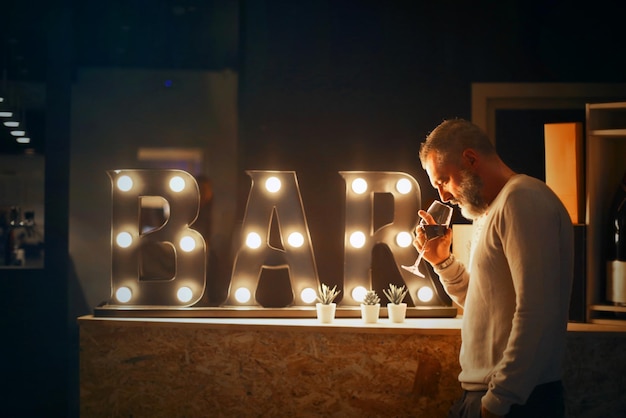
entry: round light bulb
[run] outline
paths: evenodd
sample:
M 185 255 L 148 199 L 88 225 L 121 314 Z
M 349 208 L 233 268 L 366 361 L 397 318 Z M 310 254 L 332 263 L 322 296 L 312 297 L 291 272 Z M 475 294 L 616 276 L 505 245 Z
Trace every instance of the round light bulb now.
M 189 252 L 194 250 L 196 246 L 196 242 L 193 238 L 189 236 L 184 236 L 180 241 L 180 247 L 183 251 L 188 252 Z
M 302 234 L 298 232 L 294 232 L 289 235 L 287 240 L 289 244 L 290 245 L 295 248 L 300 248 L 304 243 L 304 238 Z
M 413 235 L 407 232 L 401 232 L 397 234 L 396 239 L 396 244 L 400 247 L 404 248 L 408 247 L 412 244 L 414 240 Z
M 365 245 L 366 237 L 365 239 L 365 234 L 359 231 L 355 232 L 353 232 L 350 236 L 349 241 L 351 245 L 355 248 L 361 248 Z
M 399 193 L 403 194 L 407 194 L 412 190 L 412 186 L 411 182 L 407 179 L 406 178 L 402 178 L 397 181 L 396 185 L 396 189 Z
M 120 287 L 116 292 L 116 298 L 119 302 L 124 303 L 125 303 L 129 302 L 132 297 L 132 291 L 127 287 Z
M 352 290 L 351 295 L 354 301 L 359 302 L 359 303 L 363 302 L 366 292 L 367 294 L 367 290 L 365 287 L 361 286 L 357 286 Z
M 184 179 L 179 176 L 175 176 L 170 179 L 169 186 L 172 191 L 177 192 L 181 192 L 185 187 L 185 183 Z
M 271 193 L 275 193 L 279 191 L 281 188 L 281 180 L 276 177 L 270 177 L 266 180 L 265 184 L 266 190 Z
M 184 303 L 190 301 L 193 295 L 193 294 L 192 290 L 188 287 L 186 286 L 182 286 L 184 287 L 179 288 L 177 292 L 177 296 L 178 300 Z
M 130 233 L 126 232 L 122 232 L 118 234 L 116 238 L 116 242 L 120 247 L 124 248 L 128 248 L 132 243 L 132 237 Z
M 238 288 L 235 292 L 235 299 L 240 303 L 245 303 L 249 301 L 251 297 L 251 293 L 250 293 L 249 289 L 248 289 L 244 287 L 240 287 L 242 288 Z
M 363 179 L 362 178 L 358 178 L 353 181 L 351 186 L 353 191 L 358 194 L 362 194 L 366 192 L 368 187 L 368 186 L 367 182 Z
M 117 180 L 117 185 L 118 189 L 125 192 L 130 190 L 133 186 L 133 181 L 130 177 L 126 175 L 121 175 Z
M 253 249 L 256 249 L 260 247 L 262 242 L 261 238 L 259 234 L 255 232 L 252 232 L 247 235 L 246 241 L 246 245 L 250 248 Z
M 302 290 L 301 294 L 301 298 L 304 303 L 311 303 L 315 301 L 317 297 L 317 294 L 315 290 L 311 288 L 306 288 Z
M 418 290 L 417 295 L 418 299 L 423 302 L 428 302 L 433 299 L 434 294 L 433 290 L 429 287 L 425 286 L 423 287 L 422 287 Z

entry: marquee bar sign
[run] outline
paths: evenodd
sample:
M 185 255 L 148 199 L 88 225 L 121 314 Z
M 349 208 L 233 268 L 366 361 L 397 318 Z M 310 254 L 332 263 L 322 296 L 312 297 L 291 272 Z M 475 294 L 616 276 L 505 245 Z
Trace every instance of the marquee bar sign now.
M 236 253 L 226 301 L 217 308 L 195 308 L 206 290 L 206 245 L 202 235 L 191 227 L 199 212 L 199 188 L 193 176 L 182 170 L 148 170 L 129 169 L 108 171 L 112 186 L 111 250 L 112 264 L 110 301 L 94 310 L 96 315 L 126 315 L 159 316 L 164 312 L 177 312 L 176 316 L 210 316 L 217 311 L 221 317 L 227 311 L 243 312 L 268 311 L 255 297 L 263 269 L 287 269 L 292 300 L 278 316 L 291 316 L 287 312 L 314 312 L 316 290 L 323 281 L 318 275 L 312 242 L 295 171 L 248 171 L 251 185 L 241 231 L 241 246 Z M 424 267 L 425 279 L 400 268 L 400 264 L 412 264 L 417 254 L 412 244 L 421 204 L 421 193 L 418 182 L 409 174 L 397 172 L 340 171 L 340 176 L 345 183 L 344 266 L 342 296 L 338 309 L 355 310 L 361 302 L 363 293 L 372 288 L 372 253 L 375 245 L 385 245 L 391 253 L 398 273 L 409 291 L 411 308 L 423 312 L 415 316 L 452 316 L 457 313 L 441 286 Z M 374 227 L 374 196 L 380 192 L 393 198 L 393 220 L 381 226 Z M 282 245 L 278 248 L 270 243 L 270 228 L 273 222 L 277 224 Z

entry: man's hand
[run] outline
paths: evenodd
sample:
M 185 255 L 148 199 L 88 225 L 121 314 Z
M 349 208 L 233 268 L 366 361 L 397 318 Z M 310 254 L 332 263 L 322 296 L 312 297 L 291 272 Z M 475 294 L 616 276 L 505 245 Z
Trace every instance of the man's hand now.
M 440 263 L 447 259 L 450 255 L 450 249 L 452 237 L 452 231 L 450 227 L 448 229 L 443 237 L 436 238 L 426 242 L 426 237 L 424 231 L 418 226 L 416 229 L 416 238 L 414 242 L 415 248 L 419 251 L 425 246 L 425 250 L 423 258 L 428 261 L 432 266 Z M 421 218 L 428 224 L 436 224 L 431 214 L 421 209 L 418 213 Z

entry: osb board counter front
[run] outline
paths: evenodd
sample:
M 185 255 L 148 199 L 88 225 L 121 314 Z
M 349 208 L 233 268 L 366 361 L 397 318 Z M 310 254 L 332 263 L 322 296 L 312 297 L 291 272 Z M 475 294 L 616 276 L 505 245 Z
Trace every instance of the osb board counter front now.
M 451 403 L 461 392 L 457 380 L 460 343 L 459 331 L 453 320 L 445 326 L 422 319 L 407 319 L 406 324 L 374 324 L 368 327 L 358 319 L 342 319 L 323 327 L 313 319 L 274 320 L 270 319 L 239 320 L 231 319 L 109 319 L 82 317 L 80 321 L 80 399 L 81 417 L 130 416 L 136 417 L 303 416 L 444 416 Z M 416 320 L 423 324 L 422 332 L 415 328 Z
M 331 324 L 320 324 L 313 318 L 287 319 L 281 318 L 96 318 L 87 316 L 79 318 L 80 338 L 80 417 L 257 417 L 262 416 L 327 417 L 446 417 L 448 408 L 460 394 L 458 357 L 461 343 L 460 318 L 408 318 L 404 324 L 390 324 L 382 317 L 377 324 L 365 324 L 358 318 L 338 318 Z M 626 364 L 623 360 L 623 348 L 626 344 L 626 334 L 623 327 L 606 325 L 569 323 L 569 328 L 564 379 L 568 417 L 626 416 Z

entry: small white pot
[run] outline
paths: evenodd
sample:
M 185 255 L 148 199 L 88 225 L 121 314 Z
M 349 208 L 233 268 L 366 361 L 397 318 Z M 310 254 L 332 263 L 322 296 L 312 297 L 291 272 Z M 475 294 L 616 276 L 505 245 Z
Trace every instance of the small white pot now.
M 320 323 L 332 323 L 334 319 L 335 315 L 336 307 L 336 303 L 327 304 L 317 303 L 316 302 L 317 317 Z
M 379 318 L 380 307 L 380 303 L 373 305 L 369 305 L 361 304 L 361 315 L 364 323 L 376 323 Z
M 389 320 L 394 323 L 402 323 L 405 321 L 407 305 L 406 303 L 395 304 L 393 303 L 387 303 L 388 314 Z

